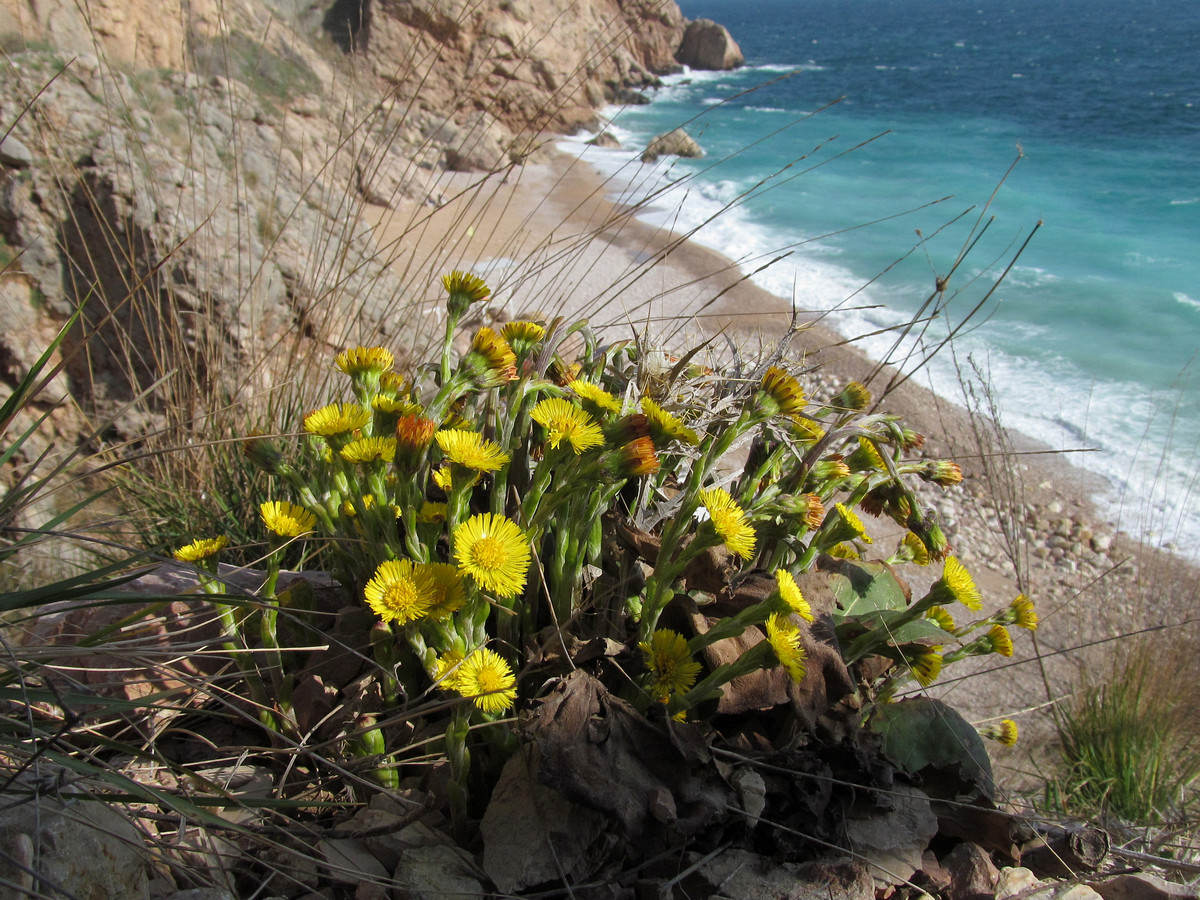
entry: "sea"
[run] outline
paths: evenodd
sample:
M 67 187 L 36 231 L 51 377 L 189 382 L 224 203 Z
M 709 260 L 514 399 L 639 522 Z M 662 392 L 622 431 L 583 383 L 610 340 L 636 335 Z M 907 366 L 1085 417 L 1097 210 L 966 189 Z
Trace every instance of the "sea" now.
M 759 285 L 805 309 L 829 314 L 827 321 L 877 359 L 890 360 L 946 397 L 964 403 L 962 381 L 982 378 L 1003 422 L 1103 477 L 1110 487 L 1094 498 L 1122 529 L 1189 557 L 1200 557 L 1200 32 L 1199 0 L 681 0 L 685 17 L 714 19 L 728 27 L 746 55 L 746 66 L 729 72 L 683 71 L 647 93 L 652 103 L 604 110 L 620 149 L 598 149 L 582 133 L 561 144 L 609 177 L 613 197 L 627 203 L 651 198 L 640 217 L 723 252 L 750 273 Z M 637 158 L 651 137 L 681 126 L 700 143 L 705 156 L 641 164 Z

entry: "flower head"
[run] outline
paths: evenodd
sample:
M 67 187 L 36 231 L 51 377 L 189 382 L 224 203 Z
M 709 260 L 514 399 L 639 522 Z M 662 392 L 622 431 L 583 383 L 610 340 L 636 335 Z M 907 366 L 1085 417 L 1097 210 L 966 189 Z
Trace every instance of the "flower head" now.
M 801 524 L 810 529 L 820 528 L 826 513 L 825 507 L 818 494 L 808 493 L 793 497 L 788 503 L 789 511 L 799 519 Z
M 1006 746 L 1015 746 L 1019 736 L 1019 730 L 1016 722 L 1010 719 L 1004 719 L 997 723 L 977 729 L 982 737 L 997 741 Z
M 442 278 L 442 283 L 448 294 L 447 309 L 456 320 L 473 303 L 485 300 L 490 296 L 490 290 L 482 278 L 456 269 Z
M 223 535 L 215 538 L 197 539 L 186 545 L 175 550 L 172 555 L 178 562 L 198 562 L 217 555 L 228 543 L 228 537 Z
M 394 400 L 401 400 L 408 390 L 408 382 L 404 376 L 396 372 L 388 371 L 381 374 L 379 384 L 379 390 L 381 395 Z
M 1039 618 L 1032 601 L 1022 593 L 1011 602 L 1006 619 L 1018 627 L 1030 630 L 1036 630 L 1039 622 Z
M 428 612 L 433 599 L 433 589 L 432 578 L 425 568 L 406 559 L 388 560 L 380 564 L 371 580 L 364 586 L 364 598 L 371 609 L 385 622 L 395 622 L 402 625 L 420 618 Z
M 304 431 L 327 438 L 351 433 L 365 426 L 370 419 L 370 412 L 356 403 L 334 403 L 314 411 L 305 417 L 303 423 Z
M 491 328 L 481 327 L 474 336 L 470 350 L 463 359 L 462 364 L 479 387 L 484 388 L 496 387 L 517 378 L 516 357 L 511 347 L 505 339 Z
M 444 522 L 447 514 L 447 504 L 443 502 L 429 501 L 424 501 L 416 514 L 416 520 L 418 524 L 434 524 Z
M 431 578 L 431 601 L 427 614 L 430 619 L 435 621 L 445 619 L 464 605 L 466 601 L 466 591 L 461 572 L 453 564 L 436 562 L 427 564 L 426 569 Z
M 511 346 L 515 355 L 523 359 L 527 357 L 545 338 L 545 329 L 539 324 L 529 321 L 513 321 L 505 324 L 501 330 L 501 335 Z
M 707 511 L 713 528 L 724 544 L 731 552 L 745 559 L 750 559 L 753 555 L 756 543 L 756 536 L 753 527 L 747 523 L 745 513 L 741 508 L 724 489 L 717 487 L 700 491 L 699 498 Z
M 940 675 L 944 662 L 940 646 L 925 647 L 908 657 L 908 662 L 913 675 L 922 687 L 929 687 Z
M 900 543 L 897 553 L 898 556 L 902 556 L 902 561 L 910 561 L 921 566 L 927 566 L 930 562 L 930 556 L 928 550 L 918 537 L 911 532 L 906 532 Z
M 655 473 L 661 466 L 652 440 L 648 435 L 631 440 L 609 455 L 610 470 L 618 477 L 639 477 Z
M 947 460 L 928 460 L 917 473 L 924 480 L 944 487 L 962 483 L 963 477 L 961 468 L 957 463 Z
M 350 442 L 340 450 L 340 454 L 344 460 L 353 464 L 364 465 L 375 462 L 383 462 L 390 463 L 394 458 L 396 452 L 397 442 L 394 437 L 363 437 Z
M 477 707 L 487 714 L 498 714 L 509 708 L 516 699 L 515 677 L 508 663 L 497 653 L 487 648 L 481 648 L 474 651 L 461 662 L 451 678 L 453 689 L 465 697 L 471 698 Z
M 692 687 L 700 670 L 700 663 L 693 659 L 684 638 L 670 629 L 658 629 L 653 632 L 649 641 L 638 643 L 652 678 L 647 690 L 659 702 L 666 703 L 672 694 L 683 694 Z
M 584 403 L 602 416 L 607 413 L 619 413 L 621 409 L 621 404 L 619 400 L 606 390 L 594 384 L 578 379 L 569 382 L 568 386 Z
M 870 392 L 865 386 L 858 382 L 850 382 L 837 394 L 832 397 L 828 404 L 832 408 L 840 410 L 855 411 L 861 410 L 870 404 L 872 397 Z
M 335 357 L 335 364 L 340 370 L 352 378 L 365 377 L 377 379 L 384 373 L 392 369 L 394 365 L 394 355 L 384 347 L 360 347 L 344 350 Z
M 567 400 L 560 398 L 549 398 L 539 402 L 530 413 L 529 417 L 547 430 L 547 440 L 552 448 L 556 448 L 565 440 L 577 455 L 604 444 L 603 432 L 587 413 Z
M 950 633 L 954 633 L 958 627 L 951 613 L 944 607 L 935 605 L 926 611 L 925 617 L 934 622 L 943 630 Z
M 769 617 L 765 623 L 767 639 L 779 663 L 795 683 L 803 681 L 805 674 L 805 653 L 802 646 L 800 629 L 786 617 L 775 614 Z
M 846 462 L 852 471 L 886 471 L 886 465 L 875 443 L 863 436 L 858 436 L 858 448 L 846 458 Z
M 765 412 L 770 416 L 778 415 L 794 417 L 803 412 L 807 401 L 803 390 L 796 378 L 782 368 L 771 365 L 764 374 L 760 386 L 759 402 Z
M 1011 636 L 1006 628 L 1002 625 L 996 624 L 991 627 L 988 632 L 987 637 L 993 652 L 1004 657 L 1011 657 L 1014 651 L 1014 647 L 1012 641 Z
M 423 461 L 427 450 L 433 440 L 437 425 L 433 420 L 422 418 L 419 414 L 412 413 L 399 418 L 395 428 L 397 442 L 396 455 L 396 463 L 399 470 L 412 474 Z
M 782 598 L 792 612 L 809 622 L 814 622 L 814 617 L 810 605 L 803 595 L 793 575 L 785 569 L 778 569 L 776 573 L 777 587 Z
M 844 503 L 835 503 L 835 508 L 827 516 L 822 526 L 821 539 L 822 545 L 829 546 L 842 541 L 857 540 L 870 544 L 872 540 L 866 531 L 859 517 L 848 507 Z
M 677 417 L 665 410 L 649 397 L 644 396 L 641 401 L 641 406 L 650 429 L 650 433 L 657 446 L 664 446 L 672 442 L 677 442 L 690 446 L 697 446 L 701 441 L 696 432 L 682 423 Z
M 287 538 L 299 537 L 314 530 L 317 520 L 315 515 L 303 507 L 284 501 L 269 501 L 263 503 L 260 508 L 262 520 L 267 529 L 277 535 Z
M 486 513 L 473 516 L 455 529 L 453 535 L 454 559 L 459 568 L 482 589 L 503 597 L 515 596 L 524 588 L 531 555 L 528 537 L 515 523 L 501 515 Z
M 815 444 L 825 437 L 826 431 L 814 420 L 797 416 L 792 419 L 791 433 L 794 439 L 803 446 L 807 447 Z
M 953 556 L 946 556 L 942 577 L 932 585 L 927 597 L 932 598 L 934 602 L 943 605 L 959 602 L 976 612 L 982 608 L 982 599 L 967 569 Z
M 436 432 L 434 436 L 446 457 L 451 462 L 479 472 L 497 471 L 511 459 L 497 443 L 485 439 L 476 432 L 457 429 L 445 429 Z

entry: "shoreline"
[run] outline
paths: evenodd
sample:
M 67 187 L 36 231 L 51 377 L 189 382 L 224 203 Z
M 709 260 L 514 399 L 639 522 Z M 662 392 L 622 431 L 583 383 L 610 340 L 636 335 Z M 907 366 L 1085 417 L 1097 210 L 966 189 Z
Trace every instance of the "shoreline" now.
M 1001 716 L 1016 717 L 1030 742 L 994 754 L 998 766 L 1010 767 L 1054 735 L 1048 716 L 1035 712 L 1073 690 L 1079 673 L 1112 658 L 1107 644 L 1074 649 L 1121 633 L 1187 619 L 1200 580 L 1194 564 L 1136 541 L 1102 516 L 1092 498 L 1107 482 L 1025 435 L 1006 429 L 1003 441 L 1019 455 L 996 466 L 994 434 L 980 450 L 980 423 L 961 406 L 910 379 L 888 394 L 880 407 L 928 437 L 923 455 L 954 459 L 964 467 L 964 484 L 945 490 L 930 486 L 922 499 L 936 510 L 956 552 L 977 580 L 988 610 L 1004 605 L 1020 592 L 1033 598 L 1042 621 L 1036 634 L 1019 633 L 1014 660 L 978 659 L 968 679 L 969 661 L 957 665 L 933 691 L 977 723 Z M 496 320 L 550 312 L 572 320 L 582 315 L 617 338 L 648 335 L 670 352 L 692 347 L 700 335 L 727 357 L 731 345 L 751 356 L 772 349 L 791 324 L 791 303 L 750 282 L 733 261 L 711 249 L 637 220 L 634 211 L 607 198 L 609 183 L 586 162 L 550 144 L 505 179 L 455 174 L 446 179 L 452 199 L 425 216 L 415 255 L 429 262 L 431 273 L 469 267 L 492 285 Z M 809 373 L 802 380 L 811 396 L 878 370 L 869 386 L 877 395 L 891 373 L 819 320 L 794 337 L 786 358 Z M 392 211 L 375 210 L 371 221 L 386 239 L 397 239 L 397 223 L 421 217 L 420 207 L 399 205 Z M 1149 606 L 1174 586 L 1189 585 L 1175 601 Z M 889 542 L 900 531 L 885 519 L 882 537 Z

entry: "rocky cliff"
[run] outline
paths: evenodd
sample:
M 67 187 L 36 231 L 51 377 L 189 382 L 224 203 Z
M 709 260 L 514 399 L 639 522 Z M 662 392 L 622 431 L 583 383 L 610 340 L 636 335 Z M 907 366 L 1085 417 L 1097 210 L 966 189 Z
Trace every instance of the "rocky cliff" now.
M 395 315 L 417 289 L 391 266 L 396 251 L 378 247 L 358 215 L 365 205 L 436 204 L 439 180 L 447 169 L 501 171 L 534 151 L 542 134 L 594 123 L 596 107 L 673 69 L 686 23 L 671 0 L 183 0 L 153 4 L 138 0 L 0 0 L 0 350 L 0 399 L 74 309 L 83 317 L 65 345 L 65 389 L 104 433 L 119 438 L 204 415 L 206 403 L 237 401 L 293 376 L 300 341 L 334 347 L 365 339 L 412 340 Z

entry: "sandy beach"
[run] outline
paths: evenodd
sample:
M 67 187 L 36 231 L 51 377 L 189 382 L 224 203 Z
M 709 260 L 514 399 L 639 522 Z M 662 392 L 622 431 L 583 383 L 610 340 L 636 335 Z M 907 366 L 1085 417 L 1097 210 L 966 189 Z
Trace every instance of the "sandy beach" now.
M 992 748 L 1006 783 L 1015 788 L 1043 783 L 1042 756 L 1054 733 L 1048 709 L 1082 687 L 1081 676 L 1106 676 L 1118 649 L 1129 646 L 1129 634 L 1146 628 L 1164 660 L 1195 630 L 1179 625 L 1190 619 L 1197 592 L 1196 570 L 1169 554 L 1146 548 L 1099 516 L 1089 497 L 1103 486 L 1098 477 L 1016 433 L 998 432 L 990 421 L 922 387 L 919 375 L 889 388 L 897 373 L 868 358 L 843 336 L 821 324 L 817 313 L 804 313 L 786 355 L 813 397 L 827 395 L 853 379 L 869 384 L 881 411 L 900 415 L 906 424 L 927 436 L 925 455 L 952 458 L 962 465 L 966 481 L 955 489 L 926 488 L 925 501 L 937 512 L 958 557 L 970 568 L 985 598 L 985 609 L 995 609 L 1022 592 L 1033 598 L 1042 621 L 1036 633 L 1017 632 L 1014 658 L 991 657 L 951 667 L 931 692 L 949 701 L 974 723 L 1010 716 L 1019 722 L 1023 738 L 1015 749 Z M 728 364 L 735 352 L 748 361 L 774 350 L 793 322 L 790 303 L 751 284 L 733 261 L 670 232 L 638 222 L 632 210 L 607 199 L 613 188 L 587 165 L 548 146 L 503 175 L 448 174 L 432 187 L 435 204 L 399 203 L 392 209 L 371 208 L 367 219 L 408 282 L 435 285 L 440 274 L 455 268 L 467 268 L 487 278 L 495 299 L 484 315 L 497 321 L 533 315 L 584 318 L 612 340 L 636 337 L 675 354 L 707 340 L 712 365 Z M 900 532 L 887 520 L 869 524 L 886 556 Z M 431 287 L 430 306 L 441 305 Z

